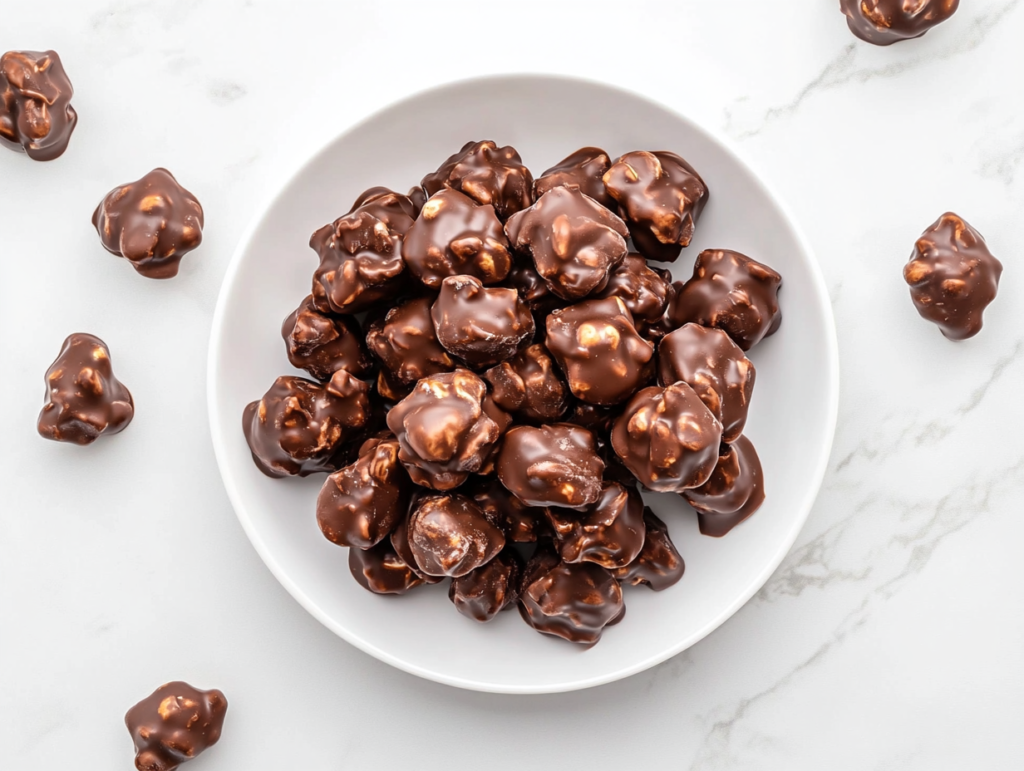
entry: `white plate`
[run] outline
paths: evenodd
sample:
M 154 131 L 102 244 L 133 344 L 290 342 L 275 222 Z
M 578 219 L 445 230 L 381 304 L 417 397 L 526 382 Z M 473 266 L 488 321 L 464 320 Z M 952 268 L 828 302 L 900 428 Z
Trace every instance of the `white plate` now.
M 234 255 L 222 288 L 213 326 L 209 363 L 209 409 L 217 460 L 234 509 L 255 548 L 279 581 L 311 614 L 349 643 L 407 672 L 455 686 L 492 692 L 543 693 L 592 687 L 640 672 L 688 648 L 724 622 L 762 586 L 792 545 L 811 508 L 825 470 L 833 436 L 838 400 L 838 359 L 833 317 L 823 280 L 808 245 L 780 202 L 736 155 L 688 119 L 636 95 L 596 83 L 558 77 L 510 76 L 460 82 L 416 95 L 382 111 L 340 135 L 303 166 L 254 221 Z M 515 146 L 536 174 L 583 145 L 597 145 L 614 156 L 635 149 L 667 149 L 683 155 L 703 177 L 712 191 L 693 243 L 672 268 L 676 278 L 688 277 L 698 251 L 713 247 L 736 249 L 776 268 L 784 276 L 782 330 L 752 351 L 758 374 L 747 431 L 762 458 L 768 498 L 761 511 L 722 540 L 700 536 L 695 516 L 676 495 L 649 495 L 647 500 L 667 523 L 687 565 L 684 579 L 662 594 L 640 587 L 626 589 L 627 616 L 590 651 L 532 631 L 514 610 L 483 626 L 456 613 L 441 586 L 429 587 L 399 598 L 374 596 L 359 587 L 349 574 L 346 550 L 330 544 L 319 532 L 314 515 L 316 494 L 324 478 L 270 480 L 251 461 L 240 425 L 244 405 L 261 396 L 277 375 L 292 373 L 280 335 L 280 323 L 308 292 L 317 259 L 306 243 L 313 230 L 343 214 L 360 191 L 378 184 L 405 191 L 467 141 L 486 138 Z

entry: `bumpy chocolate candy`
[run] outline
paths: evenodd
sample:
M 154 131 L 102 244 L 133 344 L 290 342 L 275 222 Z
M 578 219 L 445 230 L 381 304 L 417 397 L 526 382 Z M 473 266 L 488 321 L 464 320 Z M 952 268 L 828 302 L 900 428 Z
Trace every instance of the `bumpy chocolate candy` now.
M 563 560 L 568 563 L 591 562 L 612 569 L 623 567 L 633 562 L 640 553 L 645 541 L 644 504 L 637 489 L 608 481 L 603 486 L 599 499 L 581 512 L 553 507 L 549 510 L 549 519 L 555 534 L 555 544 Z
M 526 505 L 505 488 L 497 477 L 489 476 L 479 478 L 466 487 L 465 493 L 471 497 L 487 518 L 505 534 L 507 541 L 518 543 L 534 543 L 541 537 L 549 535 L 550 530 L 547 520 L 547 508 Z
M 634 151 L 620 157 L 604 175 L 603 180 L 608 191 L 619 205 L 620 213 L 626 221 L 636 249 L 647 259 L 665 262 L 676 261 L 682 248 L 689 245 L 697 222 L 709 198 L 708 187 L 694 169 L 682 158 L 674 153 L 663 151 L 654 152 Z
M 613 449 L 625 465 L 646 488 L 658 492 L 678 492 L 699 486 L 708 480 L 717 463 L 722 426 L 689 385 L 683 382 L 678 382 L 666 388 L 648 387 L 636 394 L 613 426 L 611 438 Z
M 163 685 L 152 694 L 135 705 L 125 714 L 125 723 L 132 737 L 136 750 L 135 765 L 138 771 L 173 771 L 181 764 L 198 756 L 215 744 L 220 738 L 227 707 L 226 696 L 217 689 L 206 691 L 197 689 L 185 682 L 175 681 Z
M 521 298 L 536 316 L 538 325 L 542 325 L 547 313 L 557 308 L 565 306 L 568 302 L 554 294 L 540 275 L 531 261 L 521 261 L 513 266 L 507 278 L 507 284 L 517 289 Z
M 545 344 L 565 375 L 572 394 L 581 401 L 599 405 L 613 405 L 622 402 L 650 380 L 654 372 L 654 347 L 638 334 L 630 312 L 619 297 L 589 300 L 553 312 L 548 316 Z
M 720 457 L 712 475 L 702 486 L 682 493 L 683 498 L 698 512 L 700 532 L 705 535 L 716 537 L 724 536 L 734 527 L 757 511 L 765 499 L 761 464 L 752 443 L 745 437 L 740 437 L 731 445 L 723 445 Z
M 0 58 L 0 143 L 13 150 L 24 152 L 33 160 L 42 161 L 53 160 L 64 153 L 77 123 L 77 115 L 70 103 L 74 91 L 57 53 L 51 50 L 46 52 L 26 51 L 9 51 Z
M 521 300 L 516 290 L 511 288 L 485 287 L 479 279 L 466 275 L 444 278 L 439 295 L 433 304 L 431 314 L 438 341 L 450 353 L 458 357 L 475 369 L 490 367 L 515 355 L 522 345 L 532 339 L 535 328 L 534 319 L 528 308 Z
M 846 15 L 848 25 L 852 33 L 859 38 L 875 45 L 883 46 L 924 35 L 931 28 L 949 19 L 958 10 L 959 0 L 840 0 L 841 11 Z
M 541 633 L 558 636 L 568 641 L 588 645 L 597 644 L 605 627 L 619 622 L 625 613 L 621 587 L 616 579 L 605 569 L 591 562 L 565 563 L 552 551 L 540 548 L 526 567 L 520 594 L 520 612 L 525 622 Z
M 604 287 L 608 279 L 608 271 L 620 263 L 628 252 L 625 239 L 629 232 L 620 218 L 575 188 L 555 187 L 543 195 L 534 205 L 510 218 L 504 229 L 512 246 L 532 256 L 537 272 L 546 282 L 551 291 L 563 299 L 576 300 Z
M 781 277 L 776 271 L 737 252 L 726 250 L 706 250 L 698 256 L 692 277 L 679 288 L 668 313 L 676 328 L 691 322 L 704 326 L 723 329 L 746 352 L 764 338 L 774 333 L 780 326 L 782 318 L 778 302 L 778 294 L 782 281 Z
M 367 336 L 368 347 L 383 363 L 393 389 L 408 389 L 423 377 L 451 371 L 456 367 L 456 362 L 438 342 L 431 314 L 432 299 L 428 297 L 413 298 L 387 312 L 386 316 L 371 323 Z M 385 396 L 392 398 L 390 394 L 381 389 Z
M 670 587 L 678 582 L 684 574 L 685 566 L 682 558 L 670 537 L 665 523 L 656 516 L 650 508 L 645 508 L 643 514 L 646 531 L 646 536 L 643 548 L 638 556 L 627 566 L 610 571 L 621 582 L 636 586 L 645 585 L 655 591 L 661 591 Z
M 352 211 L 318 230 L 311 236 L 310 245 L 318 254 L 320 263 L 313 276 L 312 293 L 315 304 L 321 311 L 339 313 L 355 313 L 366 310 L 382 299 L 389 299 L 400 291 L 406 280 L 405 265 L 403 258 L 403 238 L 414 222 L 415 207 L 409 197 L 388 191 L 378 195 L 380 190 L 372 189 L 358 199 L 357 204 L 366 196 L 367 200 Z
M 243 414 L 243 430 L 255 463 L 262 472 L 271 477 L 295 475 L 304 476 L 314 473 L 334 470 L 344 463 L 337 456 L 370 420 L 371 408 L 368 385 L 344 370 L 337 370 L 326 385 L 292 376 L 279 377 L 261 400 L 248 404 Z
M 316 308 L 311 296 L 307 296 L 299 307 L 286 318 L 282 325 L 282 336 L 285 341 L 288 359 L 293 366 L 305 370 L 317 380 L 328 381 L 337 369 L 344 369 L 359 377 L 364 377 L 372 371 L 373 363 L 365 346 L 362 332 L 357 321 L 353 316 L 324 313 Z
M 605 464 L 597 454 L 594 436 L 590 431 L 575 425 L 560 423 L 537 427 L 517 426 L 508 431 L 498 455 L 497 472 L 502 484 L 521 501 L 530 506 L 544 507 L 550 505 L 581 509 L 599 500 L 602 488 L 601 482 Z
M 387 424 L 400 443 L 400 458 L 416 484 L 436 490 L 450 490 L 462 484 L 471 474 L 480 471 L 504 429 L 484 408 L 483 402 L 487 394 L 486 383 L 469 370 L 458 369 L 453 372 L 434 375 L 421 379 L 410 395 L 393 407 L 387 417 Z
M 430 576 L 420 570 L 415 561 L 408 538 L 408 523 L 409 517 L 407 512 L 406 516 L 402 517 L 396 525 L 390 535 L 390 542 L 395 553 L 422 583 L 431 584 L 439 583 L 444 580 L 444 576 Z M 409 507 L 410 511 L 415 508 L 420 500 L 429 492 L 414 488 L 412 496 L 412 502 Z
M 386 538 L 407 511 L 411 490 L 410 480 L 398 457 L 399 444 L 392 436 L 370 438 L 361 447 L 356 461 L 329 476 L 320 492 L 317 503 L 317 521 L 325 537 L 336 544 L 364 549 L 375 545 Z
M 39 434 L 47 439 L 84 445 L 90 444 L 102 435 L 112 435 L 124 430 L 132 419 L 134 412 L 133 400 L 127 388 L 114 377 L 108 348 L 102 340 L 90 334 L 72 334 L 64 341 L 60 354 L 46 372 L 48 400 L 39 415 L 37 427 Z
M 368 549 L 350 548 L 349 553 L 349 568 L 354 578 L 363 588 L 376 594 L 389 595 L 401 595 L 416 587 L 425 583 L 415 570 L 402 559 L 387 539 Z
M 407 194 L 414 207 L 414 218 L 418 217 L 427 199 L 427 196 L 421 186 L 413 186 Z
M 982 235 L 956 214 L 946 213 L 918 239 L 909 263 L 904 268 L 904 278 L 909 285 L 913 302 L 922 317 L 938 325 L 943 335 L 951 340 L 964 340 L 977 334 L 982 328 L 984 310 L 996 297 L 1003 266 L 990 252 Z
M 564 414 L 568 401 L 568 391 L 545 347 L 538 343 L 525 348 L 513 357 L 486 371 L 483 376 L 491 386 L 493 400 L 500 408 L 523 420 L 540 422 L 555 421 Z
M 420 499 L 410 514 L 407 526 L 407 539 L 416 564 L 422 572 L 432 576 L 460 577 L 491 561 L 505 546 L 505 536 L 484 514 L 470 498 L 462 495 L 449 494 L 427 496 Z
M 486 564 L 479 567 L 462 576 L 453 579 L 450 586 L 449 598 L 460 613 L 478 622 L 485 623 L 493 619 L 500 612 L 514 605 L 518 597 L 518 591 L 523 566 L 520 558 L 514 550 L 507 548 Z
M 636 254 L 628 254 L 621 263 L 610 272 L 608 282 L 605 288 L 594 294 L 598 298 L 619 297 L 630 311 L 636 325 L 656 323 L 663 317 L 673 293 L 671 275 L 668 271 L 651 269 L 643 257 Z
M 603 150 L 593 147 L 584 147 L 571 154 L 554 166 L 544 172 L 534 183 L 535 198 L 540 198 L 543 194 L 556 187 L 578 187 L 580 191 L 607 208 L 614 209 L 616 205 L 604 185 L 603 176 L 611 166 L 611 160 Z
M 201 244 L 204 221 L 203 209 L 194 195 L 180 185 L 170 171 L 158 167 L 137 181 L 116 188 L 106 195 L 93 214 L 92 221 L 100 237 L 102 245 L 111 253 L 126 258 L 140 275 L 156 279 L 167 279 L 177 275 L 181 258 Z
M 722 441 L 728 443 L 736 440 L 743 432 L 756 375 L 754 365 L 724 331 L 692 324 L 687 324 L 662 338 L 658 350 L 659 381 L 664 387 L 680 381 L 688 383 L 723 426 Z
M 421 184 L 428 196 L 432 196 L 444 187 L 459 191 L 481 204 L 491 205 L 502 220 L 527 207 L 532 203 L 533 178 L 517 151 L 510 146 L 500 148 L 492 141 L 467 142 L 460 151 L 447 159 L 437 171 L 424 177 Z

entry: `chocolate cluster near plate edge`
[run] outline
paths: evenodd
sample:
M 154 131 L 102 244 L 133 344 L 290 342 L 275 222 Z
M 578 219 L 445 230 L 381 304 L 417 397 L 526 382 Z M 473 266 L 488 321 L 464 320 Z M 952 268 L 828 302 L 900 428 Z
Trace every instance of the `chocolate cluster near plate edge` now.
M 951 18 L 958 8 L 960 0 L 917 0 L 910 2 L 903 0 L 840 0 L 840 8 L 847 18 L 849 29 L 858 38 L 878 46 L 886 46 L 897 42 L 922 36 L 933 27 Z
M 57 52 L 9 51 L 0 56 L 0 143 L 12 150 L 26 153 L 33 161 L 49 161 L 58 158 L 65 152 L 77 122 L 77 114 L 70 102 L 73 95 L 73 89 Z
M 181 681 L 166 683 L 130 709 L 125 716 L 125 722 L 134 742 L 136 750 L 135 766 L 140 771 L 174 771 L 179 765 L 197 757 L 219 741 L 228 705 L 225 695 L 219 690 L 201 690 Z

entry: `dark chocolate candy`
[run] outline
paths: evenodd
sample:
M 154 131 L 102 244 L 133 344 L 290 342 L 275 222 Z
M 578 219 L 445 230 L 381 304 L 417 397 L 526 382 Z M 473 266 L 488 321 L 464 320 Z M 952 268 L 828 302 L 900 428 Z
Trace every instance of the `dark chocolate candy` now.
M 354 578 L 363 588 L 376 594 L 389 595 L 401 595 L 425 583 L 415 570 L 401 558 L 389 540 L 384 540 L 369 549 L 349 548 L 349 568 Z
M 438 342 L 431 314 L 432 297 L 418 297 L 407 301 L 389 310 L 384 318 L 371 322 L 367 336 L 368 347 L 382 362 L 387 373 L 385 382 L 388 393 L 381 392 L 390 399 L 390 392 L 410 389 L 421 378 L 454 370 L 457 363 Z
M 413 186 L 407 194 L 414 207 L 414 218 L 418 217 L 428 197 L 421 186 Z
M 499 612 L 513 606 L 517 600 L 522 571 L 522 561 L 514 549 L 505 549 L 486 564 L 476 568 L 464 575 L 453 579 L 450 585 L 449 598 L 460 613 L 478 622 L 485 623 L 496 617 Z
M 852 33 L 859 38 L 874 45 L 883 46 L 924 35 L 931 28 L 949 19 L 958 10 L 959 0 L 840 0 L 840 8 L 847 18 L 848 25 Z
M 583 193 L 607 208 L 614 209 L 616 205 L 604 185 L 603 176 L 611 165 L 611 160 L 603 150 L 593 147 L 584 147 L 571 154 L 554 166 L 546 170 L 534 183 L 534 194 L 537 199 L 552 188 L 561 186 L 570 187 L 575 186 Z
M 173 771 L 181 764 L 197 757 L 216 743 L 220 737 L 228 704 L 225 695 L 219 690 L 199 690 L 184 682 L 176 681 L 161 685 L 155 692 L 132 707 L 125 715 L 125 723 L 132 737 L 136 750 L 135 765 L 138 771 Z
M 539 343 L 526 347 L 509 360 L 501 363 L 486 371 L 483 376 L 490 385 L 493 400 L 500 408 L 525 421 L 547 422 L 557 420 L 565 412 L 568 401 L 568 390 L 545 347 Z
M 479 478 L 468 485 L 465 491 L 474 501 L 488 519 L 504 533 L 507 541 L 518 543 L 532 543 L 550 534 L 550 530 L 547 520 L 547 508 L 530 506 L 521 501 L 502 485 L 499 479 L 493 476 Z
M 543 325 L 545 315 L 556 308 L 564 307 L 568 302 L 554 294 L 539 274 L 531 261 L 521 261 L 513 266 L 507 278 L 507 284 L 517 289 L 521 298 L 534 313 L 537 318 L 539 327 Z
M 432 576 L 461 577 L 492 560 L 505 546 L 505 536 L 469 497 L 457 494 L 422 496 L 411 511 L 407 525 L 408 543 L 416 564 L 421 571 Z
M 555 545 L 562 559 L 567 563 L 590 562 L 612 569 L 623 567 L 633 562 L 641 551 L 645 541 L 644 506 L 638 490 L 614 482 L 604 482 L 599 499 L 581 512 L 553 507 L 549 508 L 549 519 L 555 534 Z
M 424 584 L 436 584 L 446 579 L 442 576 L 431 576 L 420 570 L 415 561 L 408 539 L 408 527 L 409 513 L 428 492 L 414 488 L 410 510 L 405 516 L 401 518 L 394 528 L 390 536 L 390 542 L 395 553 Z
M 492 141 L 467 142 L 460 151 L 447 159 L 437 171 L 424 177 L 421 184 L 428 196 L 432 196 L 443 188 L 448 188 L 462 192 L 479 203 L 493 206 L 495 212 L 503 221 L 516 212 L 531 206 L 532 200 L 533 177 L 516 150 L 510 146 L 500 148 Z
M 720 457 L 712 475 L 702 486 L 682 493 L 683 498 L 697 511 L 701 534 L 721 538 L 760 508 L 765 498 L 761 464 L 752 443 L 745 437 L 741 437 L 730 445 L 723 445 Z
M 629 310 L 637 326 L 658 322 L 664 315 L 673 294 L 671 274 L 667 271 L 651 269 L 644 258 L 637 254 L 628 254 L 623 261 L 610 272 L 608 282 L 605 287 L 594 295 L 598 298 L 619 297 Z
M 515 426 L 507 432 L 498 455 L 497 466 L 498 476 L 504 486 L 526 505 L 541 507 L 552 505 L 573 508 L 582 508 L 597 501 L 601 493 L 604 463 L 597 454 L 594 436 L 590 431 L 575 425 L 560 423 L 537 427 Z
M 685 568 L 684 561 L 671 539 L 666 524 L 649 508 L 645 508 L 643 514 L 646 531 L 646 538 L 641 552 L 629 565 L 610 571 L 620 582 L 636 586 L 645 585 L 655 591 L 661 591 L 674 585 L 682 578 Z
M 73 93 L 73 88 L 64 70 L 60 57 L 54 50 L 44 51 L 10 51 L 0 56 L 0 143 L 12 150 L 23 152 L 35 161 L 49 161 L 61 156 L 65 151 L 77 123 L 77 115 L 70 103 Z
M 325 313 L 315 307 L 312 296 L 307 296 L 299 307 L 286 318 L 282 325 L 282 336 L 285 342 L 288 359 L 293 366 L 305 370 L 314 378 L 321 381 L 328 381 L 336 370 L 345 369 L 357 377 L 364 377 L 370 374 L 373 368 L 373 362 L 365 345 L 362 330 L 354 316 Z

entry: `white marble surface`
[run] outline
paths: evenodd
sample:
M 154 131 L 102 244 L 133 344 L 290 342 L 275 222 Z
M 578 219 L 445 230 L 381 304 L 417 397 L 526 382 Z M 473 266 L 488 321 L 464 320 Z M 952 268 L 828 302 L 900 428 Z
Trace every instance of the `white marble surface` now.
M 833 0 L 592 3 L 584 20 L 570 3 L 407 3 L 308 3 L 254 0 L 53 1 L 3 4 L 0 49 L 55 47 L 74 81 L 81 123 L 66 157 L 48 165 L 0 153 L 0 399 L 5 417 L 0 438 L 0 767 L 23 770 L 132 768 L 122 713 L 161 681 L 179 677 L 226 690 L 232 703 L 223 740 L 192 769 L 448 769 L 480 759 L 490 768 L 543 766 L 749 770 L 1011 769 L 1024 767 L 1024 517 L 1024 407 L 1024 272 L 1019 265 L 1024 235 L 1024 1 L 964 0 L 955 19 L 922 39 L 881 50 L 852 39 Z M 221 487 L 208 438 L 204 389 L 206 345 L 216 294 L 231 251 L 253 211 L 299 160 L 340 129 L 397 98 L 445 80 L 506 70 L 583 74 L 646 93 L 726 135 L 788 201 L 818 253 L 832 293 L 841 346 L 843 389 L 837 440 L 823 491 L 793 552 L 757 598 L 702 643 L 654 670 L 593 691 L 546 697 L 501 697 L 457 691 L 397 672 L 342 643 L 286 596 L 246 541 Z M 106 190 L 157 165 L 168 165 L 207 207 L 206 241 L 172 282 L 146 282 L 100 248 L 88 220 Z M 1007 269 L 980 337 L 954 345 L 915 315 L 899 273 L 919 232 L 946 209 L 955 209 L 981 230 Z M 84 451 L 35 438 L 45 368 L 71 331 L 93 331 L 111 344 L 117 373 L 134 392 L 139 411 L 129 432 Z

